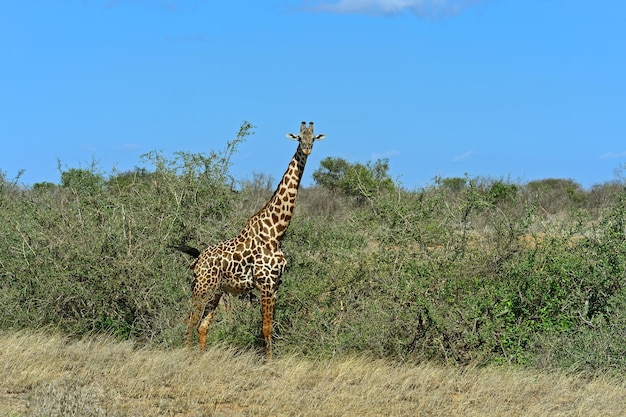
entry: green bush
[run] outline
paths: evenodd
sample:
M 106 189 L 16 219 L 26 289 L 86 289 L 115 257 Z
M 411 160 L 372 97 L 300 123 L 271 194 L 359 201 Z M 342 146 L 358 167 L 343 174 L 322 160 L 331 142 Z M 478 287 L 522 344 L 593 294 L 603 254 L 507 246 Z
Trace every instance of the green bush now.
M 345 195 L 356 197 L 362 201 L 375 195 L 382 192 L 391 192 L 396 188 L 388 173 L 389 165 L 386 159 L 378 160 L 373 163 L 369 163 L 365 164 L 357 163 L 352 164 L 343 159 L 328 157 L 321 161 L 320 168 L 313 173 L 313 178 L 318 185 L 329 189 L 333 191 L 339 191 Z
M 534 201 L 545 211 L 552 214 L 566 211 L 570 208 L 582 207 L 586 204 L 587 195 L 582 188 L 581 185 L 570 179 L 557 179 L 551 178 L 549 179 L 531 181 L 526 184 L 526 188 L 530 199 Z
M 206 156 L 180 153 L 170 160 L 157 153 L 146 154 L 144 161 L 154 164 L 154 171 L 150 173 L 143 169 L 113 177 L 106 182 L 94 165 L 90 170 L 72 169 L 62 173 L 59 187 L 44 186 L 18 192 L 8 192 L 8 187 L 3 187 L 0 237 L 4 249 L 0 263 L 2 267 L 2 291 L 0 295 L 0 328 L 12 328 L 54 326 L 71 333 L 108 332 L 120 337 L 159 341 L 177 340 L 174 334 L 182 333 L 182 320 L 188 303 L 190 278 L 184 261 L 168 247 L 183 240 L 199 241 L 203 238 L 218 240 L 233 232 L 230 222 L 233 205 L 238 196 L 233 192 L 228 170 L 231 157 L 237 146 L 249 133 L 251 125 L 244 124 L 236 139 L 229 143 L 224 151 Z
M 300 191 L 296 211 L 282 245 L 289 263 L 278 293 L 275 322 L 275 350 L 319 357 L 356 353 L 405 361 L 430 360 L 463 364 L 509 363 L 592 372 L 624 372 L 626 352 L 626 191 L 621 183 L 603 184 L 586 191 L 570 180 L 547 180 L 522 184 L 483 178 L 437 178 L 424 189 L 406 190 L 388 178 L 388 161 L 356 165 L 329 157 L 315 173 L 318 186 Z M 182 343 L 185 317 L 189 309 L 191 272 L 186 257 L 168 246 L 186 243 L 201 249 L 238 233 L 249 217 L 265 204 L 278 181 L 261 174 L 239 184 L 230 174 L 230 159 L 253 126 L 244 122 L 235 139 L 222 150 L 202 154 L 149 152 L 135 170 L 104 176 L 95 164 L 86 169 L 63 170 L 60 184 L 42 183 L 26 189 L 0 175 L 0 329 L 55 327 L 72 334 L 104 333 L 173 347 Z M 209 333 L 209 340 L 245 348 L 261 348 L 259 298 L 225 296 Z

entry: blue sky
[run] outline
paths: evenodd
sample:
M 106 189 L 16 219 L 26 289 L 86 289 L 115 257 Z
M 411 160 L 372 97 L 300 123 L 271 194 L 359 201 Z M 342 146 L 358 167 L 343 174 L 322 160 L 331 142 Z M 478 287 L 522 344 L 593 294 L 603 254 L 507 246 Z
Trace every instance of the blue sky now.
M 326 156 L 362 163 L 388 157 L 392 176 L 409 189 L 429 184 L 433 177 L 482 176 L 523 182 L 548 178 L 570 178 L 587 187 L 615 179 L 615 172 L 626 165 L 626 2 L 566 0 L 444 0 L 234 1 L 180 0 L 23 0 L 2 2 L 0 12 L 0 169 L 9 180 L 24 170 L 18 182 L 27 185 L 43 181 L 60 183 L 59 160 L 63 168 L 88 168 L 95 160 L 104 174 L 129 170 L 141 165 L 140 155 L 157 149 L 169 156 L 177 151 L 200 152 L 223 149 L 245 119 L 256 126 L 255 133 L 240 148 L 233 161 L 232 173 L 239 179 L 251 178 L 256 172 L 280 179 L 296 147 L 284 134 L 297 131 L 302 120 L 316 122 L 316 133 L 326 133 L 326 141 L 317 143 L 309 159 L 303 185 L 313 185 L 311 175 Z

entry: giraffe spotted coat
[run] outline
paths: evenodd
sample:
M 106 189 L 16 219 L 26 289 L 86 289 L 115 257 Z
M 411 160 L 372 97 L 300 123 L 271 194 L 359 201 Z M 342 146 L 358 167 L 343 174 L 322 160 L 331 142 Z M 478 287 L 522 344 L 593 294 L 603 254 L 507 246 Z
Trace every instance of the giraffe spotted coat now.
M 244 294 L 256 289 L 260 292 L 262 317 L 262 331 L 265 342 L 266 358 L 271 358 L 272 331 L 276 292 L 280 284 L 280 278 L 286 266 L 286 259 L 280 247 L 281 241 L 289 225 L 294 209 L 299 186 L 308 156 L 311 152 L 314 140 L 323 140 L 325 135 L 314 135 L 313 122 L 307 127 L 302 121 L 299 135 L 287 134 L 289 138 L 299 142 L 296 152 L 272 197 L 255 215 L 251 217 L 238 235 L 200 252 L 186 246 L 177 247 L 195 257 L 190 266 L 193 271 L 194 279 L 192 285 L 192 308 L 187 319 L 187 343 L 190 344 L 194 329 L 198 330 L 199 344 L 202 349 L 206 349 L 206 335 L 220 298 L 225 293 Z

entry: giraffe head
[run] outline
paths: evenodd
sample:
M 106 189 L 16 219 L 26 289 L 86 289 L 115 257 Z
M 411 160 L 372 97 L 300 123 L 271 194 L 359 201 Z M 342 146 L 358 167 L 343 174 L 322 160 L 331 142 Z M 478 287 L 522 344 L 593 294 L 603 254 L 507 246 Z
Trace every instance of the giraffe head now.
M 290 133 L 286 135 L 290 139 L 299 141 L 301 149 L 305 155 L 309 155 L 312 150 L 313 142 L 316 140 L 323 140 L 326 135 L 322 134 L 315 136 L 314 133 L 314 123 L 310 122 L 308 128 L 303 120 L 300 129 L 300 133 L 297 135 Z

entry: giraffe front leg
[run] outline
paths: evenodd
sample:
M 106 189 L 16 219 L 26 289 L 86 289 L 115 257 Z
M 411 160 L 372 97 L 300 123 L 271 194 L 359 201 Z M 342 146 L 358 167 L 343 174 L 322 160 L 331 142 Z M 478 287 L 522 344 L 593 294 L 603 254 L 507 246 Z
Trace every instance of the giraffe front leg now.
M 266 359 L 270 360 L 272 356 L 272 341 L 273 321 L 275 302 L 275 296 L 274 292 L 262 292 L 261 297 L 262 321 L 262 329 L 265 345 L 265 351 Z

